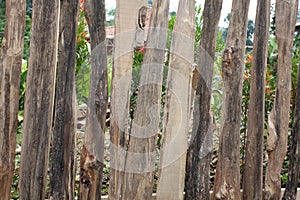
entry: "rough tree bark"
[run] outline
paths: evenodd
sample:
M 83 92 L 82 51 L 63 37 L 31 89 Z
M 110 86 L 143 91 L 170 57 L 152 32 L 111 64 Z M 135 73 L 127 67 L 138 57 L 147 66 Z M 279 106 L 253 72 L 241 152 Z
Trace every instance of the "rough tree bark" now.
M 243 199 L 254 200 L 259 200 L 263 199 L 263 155 L 264 133 L 265 87 L 265 71 L 267 64 L 268 42 L 269 37 L 270 15 L 270 0 L 258 0 L 257 7 L 255 24 L 254 45 L 253 57 L 251 71 L 250 101 L 247 134 L 246 152 L 245 154 L 246 158 L 244 167 L 243 182 Z
M 242 86 L 242 82 L 244 63 L 244 58 L 246 38 L 246 34 L 248 18 L 249 0 L 233 0 L 231 14 L 227 39 L 223 56 L 222 68 L 223 88 L 222 113 L 221 132 L 219 138 L 219 149 L 217 169 L 215 178 L 214 189 L 214 199 L 232 199 L 237 200 L 241 199 L 240 194 L 240 124 L 241 108 Z
M 56 67 L 58 28 L 58 16 L 59 0 L 37 0 L 33 2 L 33 12 L 30 47 L 30 53 L 27 76 L 25 102 L 25 106 L 23 128 L 22 151 L 21 158 L 20 181 L 19 180 L 20 192 L 20 199 L 24 200 L 35 199 L 45 199 L 46 177 L 48 166 L 50 133 L 52 128 L 53 107 Z
M 88 25 L 91 38 L 91 73 L 90 88 L 85 136 L 85 141 L 81 156 L 80 186 L 80 200 L 88 200 L 101 199 L 102 180 L 104 156 L 104 142 L 106 126 L 106 114 L 108 99 L 108 88 L 107 65 L 107 54 L 105 24 L 106 20 L 105 1 L 103 0 L 85 0 L 84 5 L 84 10 Z
M 144 59 L 141 69 L 140 83 L 135 113 L 130 134 L 128 151 L 126 155 L 124 179 L 124 199 L 132 200 L 133 199 L 151 199 L 153 190 L 153 171 L 155 170 L 156 152 L 156 139 L 159 132 L 159 128 L 161 104 L 162 85 L 166 43 L 168 26 L 169 0 L 154 0 L 152 10 L 152 15 L 150 27 Z
M 11 0 L 6 2 L 6 23 L 1 52 L 0 53 L 0 127 L 0 197 L 6 200 L 10 200 L 11 187 L 15 162 L 16 137 L 18 122 L 17 118 L 18 114 L 20 81 L 20 75 L 21 71 L 24 40 L 24 32 L 26 9 L 26 0 Z
M 193 115 L 194 117 L 192 136 L 187 156 L 187 163 L 185 187 L 186 191 L 185 195 L 185 199 L 205 199 L 209 200 L 210 184 L 210 167 L 212 144 L 211 118 L 210 113 L 210 109 L 212 85 L 212 81 L 214 62 L 216 43 L 216 38 L 222 5 L 223 0 L 206 0 L 205 2 L 203 14 L 203 23 L 200 48 L 198 52 L 198 66 L 195 72 L 199 73 L 197 83 L 196 92 Z
M 125 164 L 126 137 L 128 132 L 129 100 L 129 94 L 131 83 L 133 58 L 133 42 L 135 37 L 135 33 L 137 25 L 138 13 L 139 9 L 143 6 L 147 6 L 147 1 L 143 0 L 125 0 L 127 1 L 118 0 L 116 8 L 116 29 L 114 41 L 114 60 L 111 91 L 111 101 L 110 134 L 111 138 L 110 151 L 111 166 L 110 171 L 110 178 L 109 187 L 110 185 L 109 195 L 111 199 L 120 199 L 123 185 L 123 175 Z
M 294 35 L 294 31 L 296 20 L 298 4 L 298 0 L 293 0 L 283 1 L 277 0 L 275 13 L 276 17 L 276 37 L 278 45 L 278 60 L 277 83 L 276 95 L 275 99 L 274 106 L 269 116 L 268 123 L 268 134 L 267 143 L 268 163 L 266 175 L 265 199 L 281 199 L 281 181 L 280 176 L 282 164 L 286 155 L 290 108 L 290 97 L 291 81 L 292 59 L 292 47 Z
M 286 189 L 282 199 L 285 200 L 292 200 L 296 199 L 297 195 L 298 178 L 299 174 L 300 163 L 300 133 L 299 135 L 300 129 L 300 71 L 298 67 L 297 89 L 295 108 L 294 119 L 292 130 L 292 140 L 291 147 L 289 155 L 290 160 L 289 164 L 288 175 L 288 179 L 286 185 Z M 300 56 L 299 58 L 299 67 L 300 65 Z
M 77 22 L 79 6 L 79 0 L 60 0 L 59 34 L 58 49 L 58 56 L 55 103 L 55 111 L 53 132 L 52 141 L 52 148 L 50 158 L 51 158 L 50 179 L 50 195 L 53 200 L 74 200 L 75 169 L 75 153 L 74 155 L 75 147 L 76 121 L 76 106 L 75 79 L 76 53 L 76 42 Z
M 183 199 L 187 144 L 187 136 L 189 127 L 190 115 L 191 93 L 190 77 L 192 73 L 192 68 L 194 61 L 194 43 L 195 7 L 195 0 L 180 0 L 178 8 L 177 16 L 173 32 L 171 45 L 170 60 L 167 83 L 167 90 L 164 114 L 163 140 L 161 150 L 160 164 L 161 172 L 159 179 L 157 195 L 157 199 Z

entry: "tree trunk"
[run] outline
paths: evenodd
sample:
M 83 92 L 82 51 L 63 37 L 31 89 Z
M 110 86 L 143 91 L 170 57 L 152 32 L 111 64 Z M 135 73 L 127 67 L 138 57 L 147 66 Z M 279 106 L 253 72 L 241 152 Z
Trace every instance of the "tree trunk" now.
M 259 0 L 257 5 L 254 41 L 254 48 L 251 73 L 250 101 L 247 133 L 246 156 L 243 175 L 243 199 L 254 200 L 259 200 L 263 199 L 262 193 L 263 185 L 263 155 L 264 135 L 265 89 L 265 71 L 267 64 L 268 42 L 269 37 L 270 15 L 270 0 Z
M 268 152 L 268 165 L 266 175 L 266 182 L 265 191 L 266 189 L 265 199 L 281 199 L 281 182 L 280 175 L 283 161 L 286 155 L 288 132 L 289 123 L 290 105 L 291 72 L 292 68 L 292 47 L 294 35 L 294 31 L 296 20 L 298 4 L 298 0 L 283 1 L 277 0 L 276 3 L 276 37 L 278 45 L 278 62 L 277 83 L 276 96 L 273 108 L 269 116 L 268 123 L 267 154 Z
M 298 178 L 299 174 L 300 162 L 300 133 L 299 135 L 300 129 L 300 71 L 298 68 L 297 89 L 296 100 L 295 109 L 294 120 L 292 130 L 292 138 L 291 149 L 289 154 L 290 162 L 289 161 L 288 178 L 286 188 L 283 198 L 285 200 L 292 200 L 296 199 L 297 195 Z M 300 65 L 300 56 L 299 58 L 299 67 Z
M 141 71 L 140 84 L 138 92 L 137 104 L 130 134 L 128 151 L 126 157 L 125 169 L 124 198 L 129 200 L 136 199 L 151 199 L 153 190 L 153 171 L 155 170 L 156 152 L 156 139 L 159 132 L 159 128 L 161 105 L 162 85 L 166 43 L 168 26 L 169 0 L 156 0 L 153 2 L 151 23 L 147 43 L 147 47 L 145 52 L 143 65 L 141 67 Z
M 187 158 L 187 163 L 185 187 L 186 188 L 185 199 L 189 200 L 190 199 L 205 199 L 209 200 L 210 184 L 210 167 L 212 144 L 213 142 L 212 137 L 211 122 L 210 109 L 212 85 L 213 72 L 216 42 L 216 38 L 222 5 L 223 0 L 206 0 L 205 2 L 203 14 L 203 23 L 201 39 L 201 47 L 198 52 L 198 65 L 196 73 L 199 73 L 197 84 L 196 92 L 193 115 L 194 116 L 192 137 L 188 151 Z
M 35 199 L 44 199 L 45 195 L 47 171 L 48 167 L 49 147 L 50 136 L 52 127 L 53 107 L 55 81 L 58 31 L 58 20 L 59 0 L 37 0 L 33 2 L 33 14 L 30 47 L 30 55 L 28 67 L 26 87 L 25 106 L 23 128 L 22 151 L 21 158 L 20 181 L 20 199 L 24 200 Z
M 20 78 L 24 41 L 24 32 L 26 9 L 26 0 L 12 0 L 10 1 L 6 1 L 6 23 L 2 47 L 0 54 L 0 108 L 0 189 L 0 195 L 3 200 L 10 200 L 11 187 L 15 162 L 16 137 L 18 122 L 17 118 L 18 116 L 19 96 L 20 84 Z
M 110 151 L 110 157 L 111 161 L 110 165 L 110 184 L 109 182 L 110 189 L 109 194 L 111 200 L 122 198 L 121 194 L 123 183 L 123 173 L 125 169 L 126 139 L 128 131 L 129 101 L 129 94 L 131 83 L 133 58 L 133 43 L 135 36 L 136 27 L 138 26 L 137 21 L 139 8 L 148 4 L 145 0 L 129 0 L 125 1 L 119 0 L 116 7 L 116 29 L 114 41 L 114 62 L 112 79 L 111 104 L 111 125 L 110 134 L 111 138 Z
M 170 61 L 167 84 L 167 90 L 164 114 L 163 140 L 161 148 L 160 166 L 161 172 L 159 179 L 157 195 L 157 199 L 183 199 L 186 160 L 187 142 L 187 136 L 189 127 L 190 115 L 191 93 L 190 77 L 192 73 L 192 66 L 194 62 L 194 41 L 195 7 L 195 1 L 187 0 L 180 0 L 175 24 L 172 37 Z
M 66 0 L 64 1 L 60 0 L 60 14 L 58 52 L 57 80 L 56 84 L 55 111 L 53 137 L 51 156 L 50 185 L 50 194 L 53 200 L 74 200 L 75 169 L 74 164 L 75 157 L 74 153 L 75 149 L 76 119 L 76 94 L 74 94 L 75 80 L 76 52 L 76 38 L 79 4 L 79 0 Z
M 231 15 L 225 49 L 223 55 L 222 69 L 223 85 L 222 115 L 221 132 L 219 138 L 219 148 L 218 161 L 214 187 L 214 199 L 232 199 L 237 200 L 241 199 L 240 194 L 240 123 L 241 109 L 242 87 L 242 82 L 244 63 L 244 58 L 246 38 L 246 34 L 248 18 L 249 0 L 233 0 L 232 5 Z
M 90 89 L 88 106 L 87 121 L 85 135 L 85 141 L 82 153 L 80 179 L 80 200 L 88 200 L 101 199 L 102 180 L 104 156 L 104 141 L 106 126 L 106 114 L 108 99 L 108 88 L 107 65 L 107 52 L 105 38 L 106 40 L 105 24 L 106 20 L 105 1 L 103 0 L 85 0 L 84 5 L 85 16 L 87 20 L 91 39 L 91 72 Z

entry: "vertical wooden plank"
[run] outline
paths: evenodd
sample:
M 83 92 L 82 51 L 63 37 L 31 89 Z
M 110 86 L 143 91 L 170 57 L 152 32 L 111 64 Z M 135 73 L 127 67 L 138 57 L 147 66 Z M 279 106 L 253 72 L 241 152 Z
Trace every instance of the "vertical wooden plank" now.
M 185 187 L 186 188 L 185 199 L 209 199 L 210 193 L 210 167 L 212 144 L 211 118 L 210 111 L 211 97 L 213 72 L 216 42 L 216 38 L 223 0 L 206 0 L 205 2 L 203 14 L 203 24 L 201 37 L 200 48 L 197 53 L 198 61 L 195 73 L 199 73 L 198 77 L 196 89 L 196 93 L 194 103 L 194 109 L 193 113 L 194 119 L 191 140 L 187 156 L 187 163 Z
M 232 5 L 231 15 L 226 43 L 223 55 L 222 69 L 223 87 L 222 114 L 221 131 L 219 137 L 219 149 L 217 169 L 215 178 L 214 189 L 214 199 L 232 199 L 237 200 L 241 199 L 240 194 L 240 119 L 241 109 L 242 87 L 242 80 L 244 68 L 244 59 L 246 39 L 246 34 L 248 19 L 248 12 L 250 0 L 233 0 Z
M 52 148 L 50 158 L 51 158 L 50 179 L 50 195 L 53 200 L 74 200 L 74 180 L 75 176 L 74 172 L 75 168 L 72 165 L 75 159 L 75 155 L 73 154 L 75 147 L 76 121 L 76 101 L 74 92 L 75 82 L 76 50 L 76 38 L 79 4 L 79 0 L 66 0 L 64 1 L 60 0 L 59 34 L 58 49 L 57 80 L 56 78 L 55 110 L 53 133 L 52 140 Z
M 30 51 L 26 86 L 25 105 L 23 129 L 22 150 L 21 158 L 20 181 L 20 199 L 24 200 L 35 199 L 44 199 L 46 186 L 46 173 L 48 168 L 49 148 L 49 144 L 52 127 L 54 93 L 56 69 L 57 53 L 58 27 L 58 22 L 59 0 L 35 0 L 33 3 L 32 26 L 31 32 Z
M 128 151 L 126 156 L 125 167 L 124 199 L 132 200 L 133 199 L 151 199 L 153 190 L 153 171 L 155 170 L 156 152 L 156 139 L 159 132 L 159 128 L 161 105 L 161 100 L 163 73 L 165 57 L 165 52 L 168 28 L 169 6 L 169 0 L 154 0 L 152 10 L 152 15 L 145 53 L 144 56 L 144 61 L 141 67 L 141 75 L 136 108 L 130 134 Z
M 298 179 L 299 175 L 299 171 L 300 165 L 299 167 L 300 155 L 300 133 L 299 135 L 300 129 L 300 71 L 298 67 L 297 89 L 295 108 L 294 120 L 292 130 L 292 138 L 291 147 L 289 155 L 290 163 L 289 161 L 288 178 L 286 185 L 286 187 L 283 198 L 285 200 L 292 199 L 296 199 L 297 195 Z M 300 66 L 300 56 L 299 59 L 299 65 L 297 66 Z
M 191 90 L 190 79 L 194 58 L 195 10 L 195 0 L 180 0 L 171 44 L 171 49 L 170 62 L 167 83 L 167 88 L 166 101 L 164 115 L 163 140 L 162 144 L 160 161 L 161 173 L 159 179 L 157 195 L 157 199 L 163 200 L 168 199 L 183 199 L 187 144 L 187 138 L 190 116 L 190 97 Z
M 90 89 L 88 103 L 88 109 L 86 122 L 85 139 L 81 157 L 80 188 L 80 200 L 95 199 L 101 199 L 101 195 L 104 157 L 104 139 L 106 127 L 105 120 L 106 122 L 106 115 L 108 99 L 108 88 L 107 65 L 107 57 L 105 23 L 106 21 L 105 0 L 85 0 L 84 7 L 85 16 L 88 24 L 91 41 L 91 72 Z
M 116 15 L 116 29 L 114 41 L 114 58 L 113 73 L 111 91 L 111 123 L 110 135 L 111 139 L 110 150 L 110 157 L 111 161 L 110 166 L 110 182 L 109 184 L 110 188 L 109 193 L 110 199 L 121 199 L 121 192 L 123 184 L 123 174 L 125 166 L 126 137 L 128 137 L 128 128 L 129 106 L 129 93 L 131 84 L 133 57 L 133 46 L 137 24 L 138 14 L 139 8 L 148 4 L 145 0 L 117 0 Z
M 26 0 L 11 0 L 6 2 L 6 23 L 0 56 L 0 189 L 0 197 L 6 200 L 10 200 L 11 187 L 15 162 L 16 137 L 18 122 L 17 118 L 18 114 L 20 82 L 20 78 L 24 41 L 24 32 L 26 9 Z
M 267 154 L 268 152 L 268 165 L 266 175 L 266 180 L 265 191 L 266 189 L 265 199 L 281 199 L 281 182 L 280 175 L 283 161 L 286 155 L 290 110 L 290 96 L 291 82 L 292 60 L 292 46 L 293 42 L 295 25 L 297 16 L 298 0 L 293 0 L 283 1 L 277 0 L 275 13 L 276 17 L 276 38 L 278 45 L 278 60 L 277 83 L 276 94 L 274 106 L 269 116 L 268 123 Z
M 263 154 L 264 136 L 265 94 L 265 72 L 267 64 L 269 31 L 270 21 L 270 0 L 258 0 L 257 7 L 255 24 L 254 43 L 253 57 L 251 69 L 251 76 L 250 99 L 248 123 L 247 132 L 246 157 L 243 174 L 243 199 L 254 200 L 259 200 L 263 199 Z

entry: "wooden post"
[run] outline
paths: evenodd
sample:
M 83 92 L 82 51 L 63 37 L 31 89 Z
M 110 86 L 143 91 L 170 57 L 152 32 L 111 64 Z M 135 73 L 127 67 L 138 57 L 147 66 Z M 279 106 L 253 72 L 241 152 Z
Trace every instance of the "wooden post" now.
M 194 60 L 195 8 L 195 0 L 180 0 L 172 38 L 170 60 L 167 83 L 167 91 L 165 103 L 163 134 L 163 140 L 161 148 L 160 164 L 161 172 L 158 184 L 157 199 L 161 200 L 170 199 L 183 199 L 187 144 L 187 136 L 189 127 L 190 115 L 191 93 L 191 80 L 192 68 Z
M 199 73 L 198 80 L 193 79 L 197 82 L 193 114 L 194 118 L 193 127 L 190 145 L 188 150 L 185 189 L 186 187 L 185 199 L 199 199 L 203 200 L 205 199 L 209 200 L 210 184 L 210 170 L 211 152 L 213 143 L 212 139 L 211 120 L 210 109 L 214 61 L 216 44 L 216 38 L 223 0 L 206 0 L 205 2 L 203 14 L 203 24 L 201 37 L 200 48 L 198 51 L 198 66 L 195 70 L 195 73 Z
M 15 165 L 16 137 L 18 122 L 19 91 L 20 89 L 20 78 L 24 41 L 24 32 L 26 9 L 26 0 L 11 0 L 6 2 L 6 23 L 0 56 L 0 189 L 0 197 L 4 200 L 10 200 L 11 187 Z
M 286 155 L 288 134 L 290 110 L 290 94 L 291 82 L 292 60 L 292 46 L 293 42 L 295 25 L 297 16 L 298 0 L 283 1 L 277 0 L 275 13 L 276 17 L 276 37 L 278 45 L 278 60 L 277 83 L 276 94 L 274 106 L 269 116 L 268 123 L 267 154 L 268 152 L 268 165 L 266 175 L 266 187 L 265 185 L 266 194 L 265 199 L 281 199 L 281 182 L 280 175 L 283 161 Z
M 48 167 L 50 134 L 52 129 L 53 106 L 56 69 L 58 30 L 58 22 L 59 0 L 53 0 L 43 1 L 41 0 L 35 0 L 33 3 L 33 14 L 30 47 L 30 53 L 27 76 L 25 102 L 22 145 L 21 164 L 19 185 L 20 187 L 20 200 L 39 199 L 44 199 L 46 188 L 46 175 Z
M 129 93 L 131 85 L 133 57 L 133 42 L 135 38 L 135 34 L 138 23 L 138 12 L 141 7 L 147 5 L 146 0 L 118 0 L 116 7 L 116 28 L 114 40 L 114 60 L 111 91 L 111 100 L 110 135 L 111 139 L 110 150 L 110 157 L 111 161 L 110 165 L 110 180 L 109 184 L 110 188 L 109 193 L 111 199 L 121 199 L 123 183 L 123 173 L 125 169 L 125 158 L 128 133 L 129 101 L 130 98 Z
M 219 137 L 219 149 L 217 169 L 215 178 L 214 189 L 214 199 L 232 199 L 237 200 L 241 199 L 240 194 L 240 124 L 242 89 L 242 80 L 244 68 L 244 59 L 246 39 L 246 34 L 248 19 L 249 0 L 233 0 L 232 5 L 231 15 L 225 49 L 223 55 L 222 69 L 223 87 L 222 114 L 221 131 Z
M 252 62 L 251 73 L 250 101 L 247 134 L 246 152 L 245 154 L 246 158 L 244 167 L 243 182 L 243 199 L 254 200 L 259 200 L 263 199 L 263 153 L 264 135 L 265 95 L 265 72 L 267 64 L 268 42 L 269 37 L 270 15 L 270 0 L 259 0 L 257 6 L 255 25 L 254 44 L 253 58 Z
M 299 167 L 300 155 L 300 133 L 299 135 L 300 129 L 300 71 L 298 67 L 297 89 L 295 107 L 294 116 L 294 120 L 292 130 L 292 138 L 291 147 L 289 155 L 290 163 L 289 161 L 288 178 L 286 185 L 286 187 L 283 198 L 284 200 L 295 199 L 296 199 L 297 195 L 298 179 L 300 165 Z M 300 65 L 300 56 L 299 58 L 299 67 Z
M 124 199 L 132 200 L 133 199 L 151 199 L 153 190 L 153 171 L 155 170 L 157 133 L 159 133 L 159 128 L 161 105 L 161 100 L 163 73 L 165 57 L 165 51 L 168 29 L 169 5 L 169 0 L 154 0 L 152 10 L 152 15 L 149 33 L 148 36 L 146 49 L 144 57 L 144 61 L 141 67 L 141 75 L 136 108 L 130 134 L 128 151 L 126 155 L 125 168 Z
M 105 24 L 106 21 L 105 0 L 85 0 L 84 5 L 84 9 L 85 15 L 88 25 L 91 38 L 91 70 L 90 89 L 88 103 L 88 109 L 86 121 L 85 140 L 82 152 L 80 166 L 81 169 L 80 174 L 80 200 L 92 200 L 101 199 L 101 195 L 104 157 L 104 141 L 106 126 L 106 115 L 108 99 L 108 88 L 107 65 L 107 56 Z
M 75 145 L 76 123 L 76 96 L 74 88 L 75 84 L 76 48 L 76 38 L 79 4 L 79 0 L 68 0 L 64 1 L 60 0 L 59 36 L 58 49 L 59 53 L 58 55 L 57 76 L 56 85 L 55 108 L 54 124 L 52 142 L 52 148 L 50 158 L 51 158 L 50 179 L 50 195 L 53 200 L 74 200 L 75 168 L 74 164 L 75 160 Z

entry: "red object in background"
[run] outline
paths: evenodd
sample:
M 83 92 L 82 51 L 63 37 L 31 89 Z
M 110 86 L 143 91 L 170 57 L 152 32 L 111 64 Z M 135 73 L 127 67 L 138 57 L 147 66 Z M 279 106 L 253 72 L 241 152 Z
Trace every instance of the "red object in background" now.
M 143 47 L 137 52 L 140 52 L 144 53 L 146 49 L 145 45 L 144 47 Z

